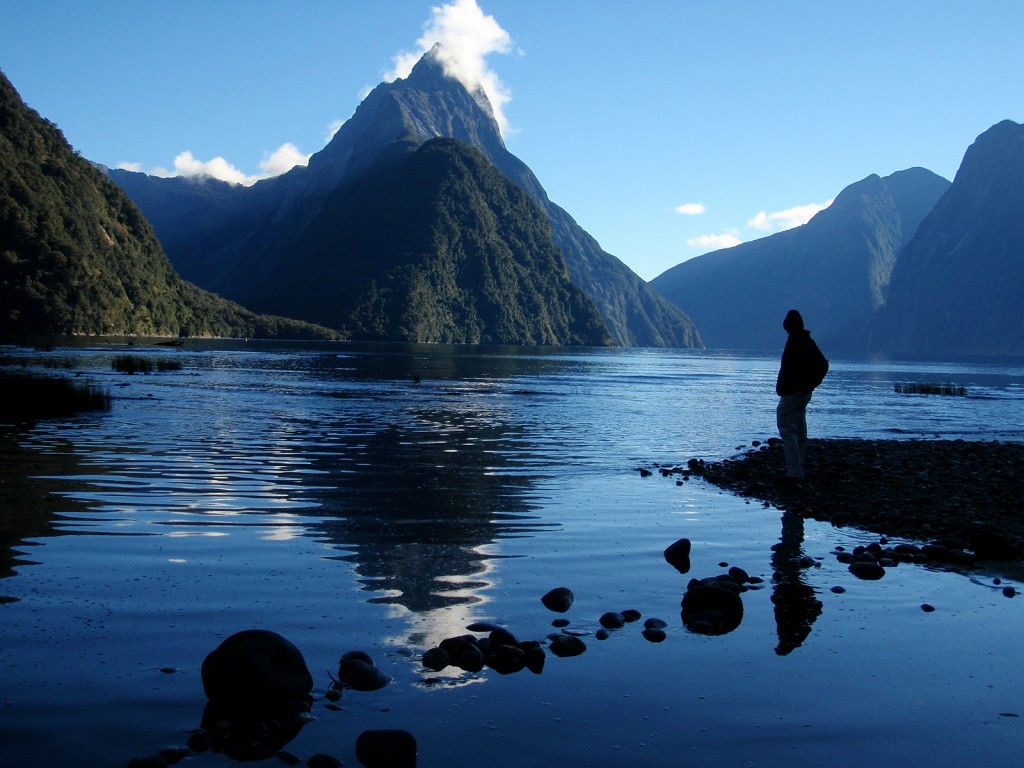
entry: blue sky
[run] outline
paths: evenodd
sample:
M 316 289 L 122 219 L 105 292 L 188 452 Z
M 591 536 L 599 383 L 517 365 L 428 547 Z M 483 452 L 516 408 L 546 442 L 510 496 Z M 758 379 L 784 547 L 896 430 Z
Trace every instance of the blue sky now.
M 485 80 L 500 109 L 506 146 L 532 168 L 551 197 L 612 253 L 648 280 L 681 261 L 729 243 L 748 241 L 802 221 L 848 185 L 866 176 L 922 166 L 951 179 L 975 136 L 1005 118 L 1024 123 L 1024 4 L 1015 0 L 858 0 L 854 2 L 653 0 L 628 4 L 601 0 L 330 0 L 133 0 L 0 0 L 0 66 L 29 105 L 62 128 L 70 143 L 90 161 L 160 173 L 211 172 L 236 178 L 266 175 L 323 147 L 332 129 L 351 115 L 368 89 L 397 74 L 436 37 L 447 42 L 463 77 Z

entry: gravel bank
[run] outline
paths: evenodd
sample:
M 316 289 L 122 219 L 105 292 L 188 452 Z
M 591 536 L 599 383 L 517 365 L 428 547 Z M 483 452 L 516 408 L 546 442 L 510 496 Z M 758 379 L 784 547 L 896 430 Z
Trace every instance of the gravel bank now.
M 972 551 L 979 560 L 1024 561 L 1024 443 L 910 440 L 858 440 L 814 439 L 809 442 L 806 480 L 793 486 L 779 481 L 785 464 L 780 440 L 774 438 L 722 463 L 691 460 L 686 468 L 661 469 L 662 474 L 699 475 L 715 485 L 746 497 L 755 498 L 796 514 L 842 526 L 853 526 L 881 534 L 943 543 Z

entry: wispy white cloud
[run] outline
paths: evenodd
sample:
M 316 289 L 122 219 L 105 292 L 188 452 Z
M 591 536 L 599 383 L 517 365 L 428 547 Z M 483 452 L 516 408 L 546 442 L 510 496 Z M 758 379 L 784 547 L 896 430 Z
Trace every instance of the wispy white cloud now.
M 772 213 L 762 211 L 747 222 L 747 227 L 761 231 L 774 232 L 790 229 L 807 223 L 813 216 L 831 205 L 832 199 L 824 203 L 812 203 L 793 207 L 785 210 Z
M 245 184 L 252 183 L 249 177 L 222 157 L 218 156 L 208 161 L 202 161 L 195 157 L 191 151 L 186 150 L 180 153 L 175 157 L 172 170 L 161 167 L 153 168 L 150 173 L 155 176 L 168 177 L 182 176 L 187 177 L 209 177 L 236 184 Z
M 495 72 L 487 65 L 487 56 L 496 53 L 509 53 L 512 49 L 512 39 L 492 16 L 484 14 L 475 0 L 453 0 L 447 4 L 431 8 L 432 16 L 422 35 L 416 42 L 416 51 L 402 52 L 393 57 L 394 68 L 384 76 L 389 81 L 408 76 L 416 62 L 437 43 L 441 43 L 439 57 L 446 73 L 462 82 L 471 93 L 479 89 L 485 94 L 498 124 L 504 134 L 509 127 L 504 108 L 511 99 L 511 93 Z
M 297 166 L 303 166 L 307 165 L 311 155 L 302 153 L 294 144 L 287 142 L 271 153 L 265 153 L 259 165 L 266 177 L 279 176 Z
M 732 247 L 741 244 L 743 241 L 738 235 L 732 232 L 703 235 L 687 239 L 687 243 L 690 247 L 703 249 L 709 251 Z
M 220 155 L 206 161 L 196 158 L 190 150 L 183 151 L 176 156 L 171 169 L 160 166 L 154 167 L 147 172 L 151 175 L 161 177 L 181 177 L 198 179 L 211 178 L 235 184 L 250 185 L 260 180 L 280 175 L 299 165 L 306 165 L 311 155 L 303 153 L 291 142 L 286 142 L 272 152 L 265 152 L 259 164 L 262 173 L 248 175 Z M 142 163 L 128 162 L 120 162 L 117 167 L 125 170 L 144 171 Z
M 675 210 L 680 215 L 690 216 L 703 215 L 706 211 L 706 206 L 701 203 L 686 203 L 676 207 Z

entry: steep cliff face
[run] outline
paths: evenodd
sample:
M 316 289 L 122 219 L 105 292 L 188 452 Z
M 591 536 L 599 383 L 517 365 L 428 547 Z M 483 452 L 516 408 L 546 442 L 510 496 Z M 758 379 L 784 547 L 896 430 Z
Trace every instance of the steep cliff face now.
M 701 256 L 674 267 L 653 280 L 651 285 L 690 313 L 709 347 L 741 349 L 776 349 L 780 344 L 782 319 L 790 307 L 800 309 L 819 342 L 832 353 L 863 354 L 874 312 L 886 302 L 890 278 L 900 250 L 911 238 L 922 220 L 950 183 L 925 169 L 914 168 L 881 178 L 874 174 L 844 189 L 829 208 L 819 213 L 806 225 L 765 238 Z
M 474 147 L 537 202 L 550 220 L 552 241 L 561 249 L 572 281 L 591 297 L 617 344 L 691 347 L 700 345 L 699 333 L 684 312 L 667 301 L 617 259 L 608 254 L 559 207 L 551 203 L 539 181 L 524 163 L 507 151 L 485 97 L 481 93 L 471 94 L 459 81 L 446 75 L 435 53 L 426 54 L 406 79 L 382 84 L 371 92 L 330 143 L 304 167 L 246 189 L 226 190 L 215 182 L 203 191 L 204 182 L 156 180 L 141 175 L 112 170 L 109 175 L 130 193 L 150 220 L 175 264 L 187 278 L 246 304 L 279 263 L 302 237 L 333 191 L 358 181 L 378 166 L 379 159 L 393 144 L 420 143 L 439 137 L 455 138 Z
M 951 187 L 936 204 L 902 252 L 893 273 L 886 305 L 873 323 L 871 350 L 897 355 L 1024 355 L 1024 200 L 1024 126 L 1005 120 L 981 134 L 967 151 Z

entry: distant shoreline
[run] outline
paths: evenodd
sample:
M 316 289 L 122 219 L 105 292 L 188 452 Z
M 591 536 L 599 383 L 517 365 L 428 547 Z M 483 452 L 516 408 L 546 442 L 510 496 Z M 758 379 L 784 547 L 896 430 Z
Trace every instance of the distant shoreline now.
M 699 475 L 715 485 L 745 497 L 755 498 L 802 517 L 865 529 L 883 535 L 896 536 L 929 542 L 938 541 L 975 553 L 978 561 L 1024 562 L 1024 443 L 949 440 L 903 440 L 813 439 L 809 441 L 807 478 L 796 486 L 778 482 L 785 465 L 780 441 L 776 439 L 725 461 L 691 463 L 687 468 L 663 469 L 662 474 Z

